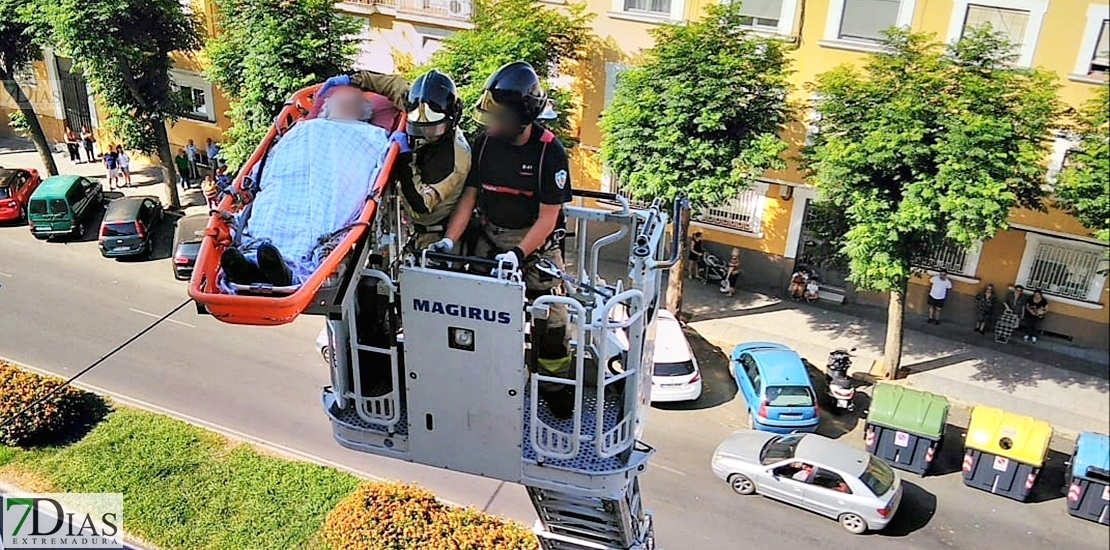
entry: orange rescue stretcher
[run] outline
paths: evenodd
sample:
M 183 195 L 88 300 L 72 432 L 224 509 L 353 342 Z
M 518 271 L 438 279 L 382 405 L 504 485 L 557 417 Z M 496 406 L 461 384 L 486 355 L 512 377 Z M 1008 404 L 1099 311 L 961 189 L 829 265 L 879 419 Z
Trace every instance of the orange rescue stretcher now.
M 240 213 L 253 199 L 249 186 L 249 176 L 255 167 L 268 153 L 275 140 L 286 132 L 297 122 L 315 114 L 313 102 L 315 92 L 322 86 L 318 84 L 299 90 L 285 104 L 266 136 L 236 176 L 229 192 L 222 200 L 208 223 L 188 289 L 189 297 L 197 303 L 199 311 L 205 311 L 223 322 L 241 325 L 272 326 L 290 323 L 310 306 L 320 289 L 329 281 L 366 233 L 377 211 L 378 202 L 391 180 L 392 167 L 399 153 L 399 145 L 390 143 L 380 171 L 359 217 L 339 243 L 325 258 L 309 278 L 291 293 L 263 295 L 229 294 L 222 291 L 218 284 L 222 252 L 233 243 L 232 229 L 228 221 L 231 215 Z M 387 131 L 391 132 L 404 127 L 404 117 L 398 112 Z M 366 92 L 368 99 L 375 100 L 375 94 Z

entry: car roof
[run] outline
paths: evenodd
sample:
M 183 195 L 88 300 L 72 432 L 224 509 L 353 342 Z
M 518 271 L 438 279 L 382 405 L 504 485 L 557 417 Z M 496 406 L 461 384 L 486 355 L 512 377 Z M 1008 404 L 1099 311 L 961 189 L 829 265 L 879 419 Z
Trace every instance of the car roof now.
M 22 170 L 16 169 L 11 169 L 0 167 L 0 187 L 8 187 L 15 175 Z
M 676 318 L 668 310 L 660 310 L 657 316 L 654 355 L 654 361 L 658 363 L 678 363 L 692 360 L 692 354 L 685 334 Z
M 203 239 L 203 235 L 197 233 L 202 233 L 206 229 L 211 217 L 210 214 L 200 213 L 196 213 L 184 217 L 178 220 L 175 231 L 175 239 L 178 243 L 199 242 Z
M 756 349 L 749 352 L 759 366 L 763 380 L 766 385 L 782 386 L 787 385 L 811 385 L 808 372 L 800 357 L 795 351 L 787 349 Z
M 845 474 L 858 478 L 865 470 L 870 459 L 870 455 L 866 452 L 848 445 L 816 434 L 807 434 L 799 441 L 795 451 L 795 458 L 804 461 L 811 461 L 830 468 L 838 470 Z
M 74 175 L 59 175 L 49 177 L 41 183 L 32 196 L 58 195 L 63 194 L 75 183 L 83 177 Z
M 132 196 L 128 197 L 124 197 L 111 201 L 104 216 L 103 223 L 111 223 L 135 221 L 143 201 L 149 199 L 153 200 L 155 197 L 145 196 Z

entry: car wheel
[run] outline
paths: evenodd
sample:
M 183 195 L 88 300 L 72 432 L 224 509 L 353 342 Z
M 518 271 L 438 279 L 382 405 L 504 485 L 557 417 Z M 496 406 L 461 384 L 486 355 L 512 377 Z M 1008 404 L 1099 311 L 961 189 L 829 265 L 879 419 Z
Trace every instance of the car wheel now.
M 753 481 L 749 478 L 741 474 L 733 474 L 727 479 L 734 492 L 741 495 L 750 495 L 756 493 L 756 487 Z
M 331 362 L 331 353 L 330 346 L 325 346 L 321 351 L 322 356 L 325 363 L 330 367 L 332 363 Z
M 844 513 L 839 516 L 838 520 L 842 527 L 851 533 L 856 534 L 864 534 L 868 529 L 866 522 L 862 517 L 854 513 Z

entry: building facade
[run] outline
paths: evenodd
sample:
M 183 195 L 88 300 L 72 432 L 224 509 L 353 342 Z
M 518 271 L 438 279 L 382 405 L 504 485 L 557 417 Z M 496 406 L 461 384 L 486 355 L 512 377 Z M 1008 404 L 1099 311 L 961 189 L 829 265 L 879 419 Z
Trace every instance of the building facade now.
M 1017 46 L 1018 65 L 1046 67 L 1060 75 L 1062 100 L 1077 107 L 1106 82 L 1110 59 L 1110 6 L 1098 0 L 746 0 L 742 6 L 751 30 L 792 43 L 794 99 L 806 103 L 805 83 L 838 64 L 861 62 L 866 54 L 876 50 L 881 31 L 894 25 L 934 33 L 941 39 L 954 40 L 969 26 L 987 23 L 1008 33 Z M 1003 291 L 1012 283 L 1044 289 L 1052 305 L 1044 329 L 1084 345 L 1105 345 L 1110 322 L 1110 288 L 1106 284 L 1106 246 L 1089 237 L 1091 232 L 1067 214 L 1051 208 L 1047 212 L 1013 211 L 1010 228 L 971 251 L 939 249 L 922 269 L 947 269 L 956 281 L 945 317 L 973 319 L 973 295 L 988 282 Z M 820 271 L 830 299 L 882 305 L 886 296 L 855 292 L 836 269 L 825 264 L 819 240 L 809 228 L 816 214 L 810 207 L 817 194 L 795 167 L 770 174 L 726 203 L 703 209 L 695 215 L 695 228 L 703 232 L 711 250 L 723 255 L 733 246 L 742 250 L 744 286 L 780 291 L 786 287 L 789 275 L 801 264 Z M 619 74 L 637 52 L 652 45 L 651 28 L 698 18 L 711 0 L 584 0 L 594 17 L 592 25 L 600 44 L 567 80 L 581 96 L 576 110 L 579 145 L 571 154 L 575 186 L 620 192 L 620 182 L 607 173 L 596 155 L 603 140 L 597 122 L 612 96 Z M 426 61 L 451 33 L 471 27 L 472 0 L 341 0 L 336 9 L 367 20 L 355 68 L 401 73 Z M 23 76 L 50 139 L 60 140 L 64 125 L 98 127 L 101 116 L 82 77 L 72 71 L 71 62 L 48 53 Z M 193 90 L 195 112 L 169 129 L 174 148 L 193 138 L 199 144 L 209 137 L 218 140 L 227 123 L 225 98 L 202 78 L 196 61 L 181 55 L 173 74 L 177 85 Z M 907 299 L 910 311 L 921 312 L 925 306 L 927 275 L 914 279 Z M 785 128 L 795 142 L 804 142 L 805 133 L 819 129 L 817 117 L 812 113 Z M 1060 138 L 1049 164 L 1049 176 L 1058 171 L 1066 157 L 1067 139 Z M 184 9 L 201 10 L 211 33 L 211 0 L 183 0 Z M 539 4 L 557 9 L 565 0 L 540 0 Z M 0 132 L 6 122 L 8 105 L 0 105 Z

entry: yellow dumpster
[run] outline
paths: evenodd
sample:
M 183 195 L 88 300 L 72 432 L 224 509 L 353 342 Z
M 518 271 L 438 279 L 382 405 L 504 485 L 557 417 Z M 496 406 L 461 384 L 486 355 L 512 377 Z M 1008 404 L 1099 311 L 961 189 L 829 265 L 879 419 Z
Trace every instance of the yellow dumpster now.
M 1035 484 L 1047 454 L 1053 429 L 1048 423 L 1030 417 L 1013 414 L 997 408 L 976 405 L 972 412 L 966 438 L 962 470 L 965 485 L 1021 501 L 1027 500 Z

